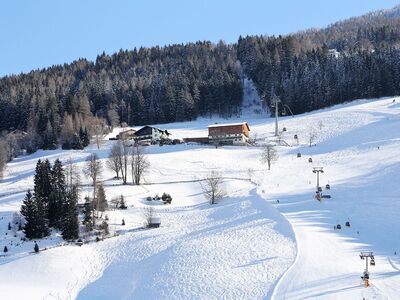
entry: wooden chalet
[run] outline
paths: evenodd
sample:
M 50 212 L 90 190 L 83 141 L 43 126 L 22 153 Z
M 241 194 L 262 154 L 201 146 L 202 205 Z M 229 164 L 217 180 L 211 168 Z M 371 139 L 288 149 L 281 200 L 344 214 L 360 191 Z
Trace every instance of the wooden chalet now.
M 117 140 L 127 140 L 134 139 L 135 137 L 136 130 L 132 129 L 128 129 L 128 130 L 123 131 L 119 133 L 116 137 Z
M 170 133 L 166 130 L 162 130 L 158 128 L 149 126 L 145 126 L 135 132 L 135 139 L 137 140 L 144 141 L 144 140 L 153 142 L 157 142 L 164 139 L 168 139 L 170 135 Z
M 208 126 L 208 133 L 209 143 L 214 144 L 219 143 L 217 144 L 246 145 L 248 142 L 250 129 L 248 124 L 245 121 L 244 123 L 222 124 L 216 124 Z

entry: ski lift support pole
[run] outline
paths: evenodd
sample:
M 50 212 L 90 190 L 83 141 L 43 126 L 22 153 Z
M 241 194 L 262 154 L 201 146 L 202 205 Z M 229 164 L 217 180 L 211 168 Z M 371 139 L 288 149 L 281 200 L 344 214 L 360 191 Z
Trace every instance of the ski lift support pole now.
M 366 268 L 364 272 L 363 279 L 365 287 L 368 287 L 369 285 L 369 279 L 368 262 L 368 258 L 373 259 L 374 259 L 374 257 L 373 252 L 360 252 L 360 256 L 361 260 L 366 260 Z M 365 276 L 366 274 L 367 276 L 367 277 Z
M 319 173 L 323 173 L 324 171 L 323 172 L 323 167 L 313 167 L 313 173 L 316 173 L 317 175 L 317 190 L 319 193 Z

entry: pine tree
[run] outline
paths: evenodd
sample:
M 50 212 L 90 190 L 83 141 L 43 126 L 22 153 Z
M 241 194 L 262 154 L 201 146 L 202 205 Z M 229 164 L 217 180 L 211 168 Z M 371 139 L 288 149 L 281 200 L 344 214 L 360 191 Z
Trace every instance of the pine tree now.
M 11 230 L 11 223 L 9 221 L 8 226 L 8 230 Z
M 63 167 L 61 161 L 57 158 L 51 171 L 51 192 L 49 196 L 48 208 L 47 213 L 48 213 L 49 225 L 50 226 L 61 229 L 61 221 L 64 214 L 64 206 L 66 199 L 66 188 L 65 177 Z
M 51 167 L 50 163 L 47 159 L 43 162 L 39 159 L 36 166 L 36 170 L 34 178 L 34 191 L 35 197 L 39 198 L 43 201 L 46 208 L 47 210 L 47 202 L 48 204 L 50 194 L 52 190 L 51 181 Z
M 77 133 L 74 133 L 72 138 L 71 141 L 71 148 L 77 150 L 82 150 L 84 147 L 82 141 L 80 137 Z
M 57 139 L 57 135 L 52 126 L 50 122 L 48 120 L 46 128 L 44 132 L 43 147 L 43 149 L 49 149 L 53 150 L 57 148 L 58 143 Z
M 48 221 L 46 215 L 46 211 L 44 207 L 43 202 L 37 197 L 33 197 L 29 189 L 22 204 L 21 209 L 21 213 L 25 219 L 25 224 L 23 228 L 25 234 L 28 239 L 41 238 L 45 237 L 45 236 L 49 235 L 48 225 Z
M 90 143 L 90 137 L 88 132 L 86 128 L 84 129 L 81 128 L 80 134 L 80 138 L 82 142 L 82 146 L 85 147 L 89 145 Z
M 119 208 L 122 209 L 127 209 L 127 207 L 125 203 L 124 197 L 122 194 L 120 197 L 120 204 Z
M 102 231 L 103 231 L 104 235 L 108 235 L 109 233 L 109 226 L 106 220 L 105 220 L 99 225 L 101 226 L 99 226 Z
M 8 250 L 7 246 L 4 246 L 3 252 L 6 253 L 8 252 Z
M 97 193 L 96 210 L 102 212 L 104 212 L 108 207 L 108 205 L 106 197 L 104 188 L 102 184 L 101 183 L 98 187 Z
M 35 210 L 37 223 L 36 224 L 37 236 L 34 238 L 42 238 L 47 236 L 50 234 L 48 224 L 47 214 L 47 210 L 43 202 L 40 198 L 35 196 Z
M 93 230 L 93 206 L 89 198 L 87 197 L 86 196 L 84 208 L 83 214 L 84 212 L 83 222 L 81 222 L 85 225 L 86 231 L 90 231 Z
M 25 220 L 25 224 L 23 228 L 23 230 L 27 238 L 30 239 L 35 238 L 37 235 L 37 228 L 36 222 L 37 224 L 36 213 L 36 207 L 34 199 L 29 189 L 26 194 L 24 201 L 23 199 L 23 204 L 21 207 L 21 214 L 24 216 Z
M 39 247 L 37 243 L 35 242 L 34 250 L 36 254 L 37 253 L 39 252 Z
M 79 229 L 78 212 L 77 207 L 78 195 L 78 191 L 77 187 L 76 187 L 68 191 L 66 199 L 63 210 L 64 212 L 64 216 L 62 220 L 62 235 L 65 240 L 73 240 L 79 238 Z

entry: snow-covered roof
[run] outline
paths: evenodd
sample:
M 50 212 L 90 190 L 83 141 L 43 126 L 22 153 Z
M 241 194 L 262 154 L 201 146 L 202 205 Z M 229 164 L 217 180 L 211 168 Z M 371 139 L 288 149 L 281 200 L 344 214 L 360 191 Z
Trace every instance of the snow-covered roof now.
M 209 125 L 208 128 L 215 127 L 220 127 L 231 126 L 246 125 L 247 125 L 248 127 L 247 122 L 242 122 L 240 123 L 233 123 L 221 124 L 217 124 Z

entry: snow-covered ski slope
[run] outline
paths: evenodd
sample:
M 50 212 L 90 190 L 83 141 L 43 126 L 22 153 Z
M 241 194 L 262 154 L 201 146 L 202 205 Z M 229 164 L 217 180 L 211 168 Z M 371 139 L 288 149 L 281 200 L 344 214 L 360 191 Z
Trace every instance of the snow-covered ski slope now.
M 362 100 L 294 117 L 281 118 L 280 128 L 287 127 L 281 138 L 293 147 L 278 147 L 279 159 L 269 172 L 260 162 L 260 147 L 223 147 L 218 149 L 199 145 L 151 146 L 146 148 L 152 167 L 145 181 L 157 184 L 138 186 L 114 186 L 113 174 L 107 170 L 103 176 L 109 201 L 115 195 L 125 194 L 129 209 L 109 212 L 111 230 L 121 234 L 116 237 L 82 246 L 62 246 L 60 238 L 54 235 L 39 244 L 59 246 L 36 255 L 29 253 L 33 248 L 33 242 L 17 243 L 6 229 L 13 212 L 18 210 L 26 189 L 32 186 L 34 168 L 38 158 L 72 158 L 81 167 L 86 156 L 93 151 L 105 160 L 113 142 L 106 140 L 99 151 L 94 146 L 82 151 L 43 151 L 17 159 L 9 164 L 5 180 L 0 183 L 0 239 L 4 244 L 13 242 L 6 256 L 0 258 L 0 299 L 272 299 L 400 299 L 400 153 L 400 99 L 388 98 L 375 100 Z M 159 125 L 172 133 L 174 137 L 201 136 L 207 133 L 207 126 L 214 123 L 247 121 L 254 136 L 273 139 L 274 123 L 272 119 L 244 114 L 240 119 L 205 119 L 189 122 Z M 226 197 L 216 205 L 207 204 L 198 182 L 180 182 L 204 177 L 211 170 L 219 170 L 225 178 Z M 151 202 L 163 220 L 160 229 L 142 230 L 142 207 L 150 205 L 144 197 L 165 191 L 173 196 L 172 206 Z M 358 256 L 360 250 L 374 251 L 377 265 L 370 267 L 371 286 L 364 289 L 360 277 L 366 264 Z M 321 203 L 314 199 L 316 177 L 311 169 L 317 166 L 325 167 L 320 177 L 322 187 L 329 182 L 331 199 L 324 199 Z M 315 146 L 308 147 L 307 135 L 313 129 L 316 133 Z M 91 192 L 88 187 L 83 189 L 82 197 Z M 343 225 L 341 230 L 332 229 L 337 224 Z M 119 225 L 122 218 L 127 222 L 125 226 Z M 296 133 L 300 144 L 293 138 Z M 344 226 L 347 220 L 352 227 Z M 303 157 L 296 158 L 299 151 Z

